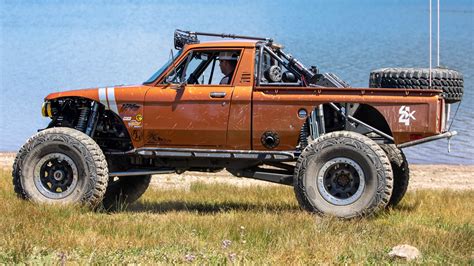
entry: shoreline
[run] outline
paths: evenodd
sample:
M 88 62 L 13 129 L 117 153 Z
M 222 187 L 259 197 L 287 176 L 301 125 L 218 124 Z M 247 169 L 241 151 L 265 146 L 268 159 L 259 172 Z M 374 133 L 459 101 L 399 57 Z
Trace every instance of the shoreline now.
M 427 189 L 435 189 L 440 190 L 444 189 L 457 190 L 474 190 L 474 165 L 460 165 L 438 164 L 410 164 L 410 181 L 408 190 Z M 264 181 L 247 178 L 243 178 L 235 177 L 226 171 L 222 171 L 217 173 L 191 172 L 186 172 L 182 174 L 170 174 L 154 175 L 150 187 L 157 189 L 180 189 L 189 190 L 192 183 L 199 182 L 210 184 L 215 183 L 241 187 L 258 186 L 276 186 L 280 185 Z M 16 155 L 14 152 L 8 153 L 0 152 L 0 168 L 3 174 L 10 172 Z

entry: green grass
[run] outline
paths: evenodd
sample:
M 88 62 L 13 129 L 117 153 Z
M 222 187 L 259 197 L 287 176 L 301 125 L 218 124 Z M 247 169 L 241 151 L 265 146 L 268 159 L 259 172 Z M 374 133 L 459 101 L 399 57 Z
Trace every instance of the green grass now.
M 77 207 L 38 205 L 15 198 L 10 177 L 7 173 L 0 176 L 0 264 L 23 263 L 82 263 L 203 263 L 308 264 L 316 262 L 343 263 L 395 263 L 404 261 L 390 258 L 387 254 L 394 245 L 409 244 L 418 248 L 423 255 L 416 263 L 438 263 L 473 264 L 474 230 L 474 191 L 457 192 L 453 191 L 422 191 L 410 192 L 396 209 L 385 212 L 375 217 L 345 221 L 329 217 L 321 218 L 299 210 L 292 188 L 283 186 L 240 188 L 234 186 L 194 184 L 189 191 L 171 191 L 149 190 L 140 201 L 120 213 L 93 212 Z

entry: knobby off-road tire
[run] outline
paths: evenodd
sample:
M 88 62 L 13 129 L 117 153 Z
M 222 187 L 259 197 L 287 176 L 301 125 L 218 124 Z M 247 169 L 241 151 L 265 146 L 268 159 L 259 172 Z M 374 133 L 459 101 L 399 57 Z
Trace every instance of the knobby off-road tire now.
M 409 165 L 404 153 L 393 144 L 384 144 L 380 145 L 387 155 L 390 161 L 393 173 L 394 182 L 393 183 L 393 189 L 391 197 L 388 203 L 387 207 L 393 207 L 397 205 L 401 200 L 404 196 L 406 192 L 408 187 L 410 174 L 409 173 Z
M 151 179 L 151 175 L 144 175 L 140 176 L 134 176 L 120 177 L 116 180 L 112 179 L 114 178 L 109 179 L 109 184 L 106 191 L 103 201 L 103 206 L 106 210 L 110 211 L 114 211 L 119 210 L 123 207 L 134 202 L 140 198 L 145 192 L 149 186 Z
M 106 159 L 100 148 L 93 139 L 81 132 L 70 128 L 57 127 L 43 130 L 34 135 L 22 146 L 15 159 L 12 172 L 14 189 L 19 197 L 40 203 L 79 204 L 94 208 L 101 202 L 107 186 L 108 178 L 108 171 Z
M 463 76 L 460 72 L 453 70 L 441 68 L 436 68 L 432 69 L 432 85 L 430 89 L 429 84 L 429 68 L 383 68 L 381 69 L 373 70 L 370 74 L 369 86 L 375 88 L 397 88 L 420 89 L 426 89 L 441 90 L 443 91 L 442 95 L 446 102 L 447 103 L 454 103 L 460 101 L 463 95 Z
M 319 214 L 330 215 L 345 218 L 370 215 L 382 209 L 388 204 L 392 192 L 393 178 L 389 159 L 383 150 L 372 140 L 358 133 L 346 131 L 338 131 L 323 135 L 308 145 L 304 150 L 297 161 L 295 169 L 294 186 L 296 197 L 301 207 L 305 210 Z

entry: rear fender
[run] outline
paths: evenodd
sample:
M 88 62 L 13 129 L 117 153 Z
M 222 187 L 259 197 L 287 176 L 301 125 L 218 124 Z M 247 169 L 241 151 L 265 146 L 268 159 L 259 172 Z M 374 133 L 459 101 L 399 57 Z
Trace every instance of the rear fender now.
M 293 150 L 298 142 L 300 130 L 307 119 L 305 113 L 309 114 L 317 106 L 324 103 L 326 111 L 329 102 L 338 103 L 363 104 L 372 107 L 368 110 L 377 110 L 376 117 L 383 118 L 389 128 L 380 129 L 386 133 L 390 132 L 395 144 L 400 144 L 414 139 L 427 137 L 439 134 L 443 126 L 442 112 L 444 108 L 444 102 L 437 91 L 369 88 L 316 88 L 312 89 L 269 87 L 258 87 L 253 89 L 252 97 L 252 141 L 253 149 L 262 150 L 269 149 L 263 145 L 261 140 L 266 132 L 273 132 L 279 135 L 279 145 L 272 149 L 279 150 Z M 336 119 L 332 131 L 341 130 L 340 121 Z M 372 121 L 380 120 L 369 117 L 365 119 Z
M 352 115 L 355 118 L 381 131 L 386 134 L 393 137 L 392 131 L 390 126 L 385 118 L 379 110 L 375 107 L 368 104 L 358 104 L 358 108 L 354 112 Z
M 395 103 L 383 104 L 376 103 L 372 104 L 372 107 L 377 110 L 379 114 L 383 117 L 389 127 L 394 139 L 395 144 L 400 144 L 406 142 L 432 136 L 441 133 L 442 122 L 441 120 L 444 109 L 444 99 L 437 97 L 431 97 L 431 98 L 416 102 Z
M 402 103 L 354 103 L 344 104 L 342 103 L 339 105 L 348 107 L 348 114 L 361 121 L 375 128 L 392 137 L 395 144 L 399 144 L 416 139 L 432 136 L 439 132 L 439 120 L 441 109 L 443 105 L 441 97 L 438 102 L 434 101 L 424 102 Z M 364 133 L 364 127 L 359 125 L 356 129 L 350 127 L 349 123 L 345 124 L 343 130 L 351 130 Z M 326 116 L 329 108 L 325 103 L 325 114 Z M 333 128 L 332 131 L 339 129 Z
M 342 114 L 328 103 L 322 103 L 324 112 L 324 130 L 318 134 L 343 130 L 356 132 L 362 134 L 368 134 L 374 130 L 371 129 L 363 124 L 365 124 L 380 131 L 386 135 L 392 137 L 391 128 L 382 114 L 374 107 L 368 104 L 350 103 L 333 103 L 339 109 Z M 313 107 L 314 113 L 311 113 L 312 117 L 308 117 L 308 123 L 312 120 L 318 121 L 318 114 L 319 110 L 317 107 Z M 364 123 L 356 123 L 350 119 L 344 119 L 344 116 L 349 116 Z M 310 130 L 311 126 L 308 126 L 306 130 Z M 318 128 L 322 126 L 321 125 L 317 125 Z M 313 127 L 314 131 L 317 128 Z
M 370 104 L 354 103 L 336 103 L 339 107 L 347 109 L 347 114 L 384 133 L 389 136 L 393 137 L 393 142 L 397 144 L 403 143 L 415 139 L 422 138 L 431 136 L 438 132 L 437 128 L 439 123 L 438 119 L 440 110 L 443 104 L 439 102 L 439 106 L 427 103 L 416 103 L 404 104 L 400 103 L 386 104 L 382 104 L 374 103 Z M 340 130 L 346 130 L 358 132 L 364 135 L 372 131 L 360 124 L 354 127 L 355 124 L 343 120 L 339 114 L 330 107 L 328 103 L 323 103 L 325 120 L 325 133 Z

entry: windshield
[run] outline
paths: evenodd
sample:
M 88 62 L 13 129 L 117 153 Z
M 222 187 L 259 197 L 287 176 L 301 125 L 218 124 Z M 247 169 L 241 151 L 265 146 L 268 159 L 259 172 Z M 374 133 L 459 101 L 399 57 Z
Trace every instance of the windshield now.
M 169 67 L 172 62 L 173 58 L 170 58 L 164 65 L 151 76 L 148 80 L 144 82 L 144 84 L 148 84 L 153 82 Z M 183 50 L 179 50 L 176 54 L 175 56 L 174 54 L 174 59 L 178 58 L 181 54 Z

